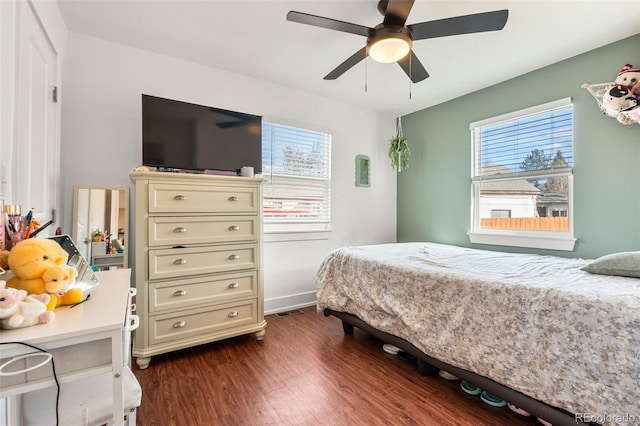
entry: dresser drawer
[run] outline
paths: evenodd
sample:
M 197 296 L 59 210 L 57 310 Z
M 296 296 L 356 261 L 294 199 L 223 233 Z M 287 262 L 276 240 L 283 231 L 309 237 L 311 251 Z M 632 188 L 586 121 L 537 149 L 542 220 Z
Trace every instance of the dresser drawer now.
M 153 280 L 157 279 L 180 278 L 188 276 L 232 271 L 236 270 L 257 268 L 259 264 L 257 244 L 238 244 L 232 245 L 180 248 L 149 250 L 149 279 Z
M 150 217 L 148 221 L 149 227 L 149 246 L 198 244 L 254 241 L 258 239 L 259 225 L 258 216 L 200 216 L 196 217 Z
M 155 312 L 172 309 L 186 309 L 205 304 L 210 305 L 222 303 L 243 298 L 248 299 L 257 297 L 257 287 L 258 279 L 256 270 L 239 273 L 212 275 L 207 277 L 161 282 L 153 282 L 149 284 L 149 312 Z
M 208 308 L 149 317 L 149 344 L 156 344 L 195 337 L 199 335 L 219 332 L 228 329 L 254 324 L 258 322 L 257 317 L 258 313 L 257 304 L 257 298 L 233 304 L 227 304 L 214 309 Z
M 149 213 L 201 213 L 205 212 L 216 213 L 257 213 L 260 207 L 258 201 L 258 192 L 255 187 L 199 185 L 157 184 L 149 183 Z

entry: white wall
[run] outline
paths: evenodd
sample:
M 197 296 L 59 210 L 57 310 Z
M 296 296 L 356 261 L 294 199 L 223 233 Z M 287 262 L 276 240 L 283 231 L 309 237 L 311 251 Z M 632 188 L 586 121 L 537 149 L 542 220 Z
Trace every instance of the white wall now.
M 270 313 L 315 302 L 315 274 L 323 258 L 331 249 L 346 245 L 367 244 L 396 241 L 396 178 L 386 155 L 388 139 L 395 133 L 394 117 L 352 106 L 276 85 L 142 50 L 70 32 L 68 36 L 68 61 L 63 109 L 63 192 L 71 198 L 73 184 L 117 186 L 130 186 L 129 171 L 141 163 L 141 93 L 261 115 L 271 121 L 328 130 L 332 135 L 332 230 L 327 239 L 302 241 L 266 242 L 264 249 L 265 292 L 265 310 Z M 371 158 L 371 188 L 355 187 L 355 156 L 363 153 Z M 66 218 L 65 232 L 71 232 L 70 213 Z M 132 229 L 129 241 L 136 232 Z M 319 78 L 318 84 L 327 84 Z

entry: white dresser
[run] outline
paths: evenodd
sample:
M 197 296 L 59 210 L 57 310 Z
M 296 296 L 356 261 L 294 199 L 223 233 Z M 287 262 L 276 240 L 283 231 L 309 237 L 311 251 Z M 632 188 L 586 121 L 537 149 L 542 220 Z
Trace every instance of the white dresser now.
M 148 368 L 151 356 L 244 334 L 255 333 L 258 340 L 262 340 L 265 332 L 262 274 L 262 180 L 258 178 L 153 172 L 132 172 L 130 176 L 135 185 L 135 283 L 137 290 L 136 304 L 141 325 L 135 333 L 133 353 L 139 368 Z

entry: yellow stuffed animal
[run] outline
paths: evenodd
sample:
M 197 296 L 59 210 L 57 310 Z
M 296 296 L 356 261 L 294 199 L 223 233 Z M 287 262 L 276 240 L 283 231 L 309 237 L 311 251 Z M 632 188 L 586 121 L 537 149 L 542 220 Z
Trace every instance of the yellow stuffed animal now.
M 51 299 L 47 305 L 47 310 L 52 310 L 57 306 L 74 304 L 82 301 L 82 289 L 76 288 L 67 290 L 69 285 L 74 282 L 77 272 L 74 267 L 67 266 L 68 254 L 57 242 L 47 239 L 32 238 L 18 242 L 9 253 L 9 267 L 14 276 L 6 282 L 8 287 L 25 290 L 30 294 L 48 293 Z

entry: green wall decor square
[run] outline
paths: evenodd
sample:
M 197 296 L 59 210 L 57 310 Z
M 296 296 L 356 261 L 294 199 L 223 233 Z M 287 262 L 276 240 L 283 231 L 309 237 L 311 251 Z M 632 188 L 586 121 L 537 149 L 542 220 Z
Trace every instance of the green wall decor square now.
M 370 160 L 368 156 L 364 155 L 357 155 L 355 159 L 355 187 L 370 187 Z

